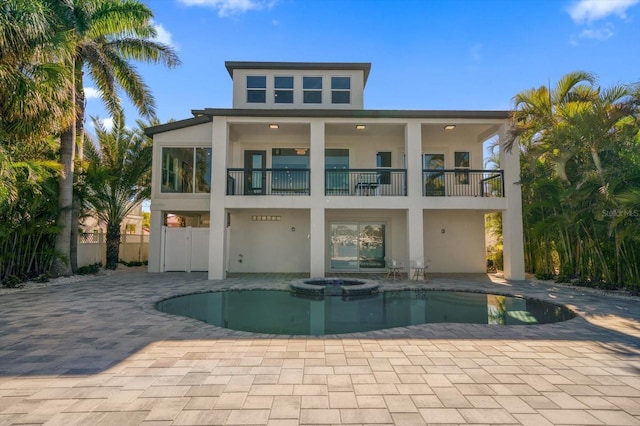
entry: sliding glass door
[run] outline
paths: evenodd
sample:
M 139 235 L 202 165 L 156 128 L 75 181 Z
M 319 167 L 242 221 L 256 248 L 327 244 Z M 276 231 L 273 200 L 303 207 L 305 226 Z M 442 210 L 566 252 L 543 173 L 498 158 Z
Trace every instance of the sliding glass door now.
M 360 222 L 362 223 L 335 223 L 331 224 L 330 259 L 330 268 L 334 271 L 351 271 L 351 272 L 372 270 L 384 268 L 385 246 L 385 225 L 381 223 Z

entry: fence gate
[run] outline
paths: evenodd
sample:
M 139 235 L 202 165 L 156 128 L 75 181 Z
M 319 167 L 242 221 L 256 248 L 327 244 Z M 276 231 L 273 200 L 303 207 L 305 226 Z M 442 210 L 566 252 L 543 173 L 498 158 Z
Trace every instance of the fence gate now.
M 208 264 L 209 228 L 195 228 L 191 227 L 179 228 L 173 228 L 163 227 L 162 238 L 163 236 L 163 251 L 162 255 L 163 261 L 163 271 L 208 271 Z

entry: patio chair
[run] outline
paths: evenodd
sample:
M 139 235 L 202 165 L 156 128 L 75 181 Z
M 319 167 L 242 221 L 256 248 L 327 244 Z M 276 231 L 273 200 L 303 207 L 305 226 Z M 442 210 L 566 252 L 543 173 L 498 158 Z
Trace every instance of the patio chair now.
M 421 277 L 423 281 L 427 281 L 427 274 L 426 272 L 428 268 L 428 261 L 422 257 L 417 257 L 412 263 L 413 272 L 412 279 L 418 280 Z
M 394 282 L 398 276 L 401 280 L 404 272 L 404 263 L 398 259 L 390 258 L 385 260 L 387 273 L 386 276 L 387 280 L 392 275 Z
M 375 196 L 380 195 L 380 175 L 376 172 L 365 172 L 359 174 L 357 180 L 355 189 L 356 191 L 356 195 L 365 196 Z

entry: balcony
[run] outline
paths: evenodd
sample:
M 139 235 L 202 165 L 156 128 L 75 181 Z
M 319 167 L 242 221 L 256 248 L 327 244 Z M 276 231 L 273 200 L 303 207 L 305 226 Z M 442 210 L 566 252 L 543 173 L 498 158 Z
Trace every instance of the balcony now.
M 436 197 L 504 197 L 503 170 L 435 169 L 424 169 L 423 174 L 423 196 Z M 227 172 L 227 195 L 265 195 L 288 196 L 310 196 L 310 169 L 257 169 L 229 168 Z M 325 170 L 325 196 L 407 196 L 407 174 L 405 169 L 337 169 L 335 170 Z
M 332 196 L 406 196 L 407 192 L 406 171 L 405 169 L 335 169 L 335 170 L 325 170 L 325 195 Z
M 306 196 L 310 195 L 310 169 L 227 169 L 227 195 L 277 195 L 300 196 Z
M 504 183 L 502 170 L 480 170 L 458 169 L 449 170 L 445 169 L 425 169 L 423 172 L 423 196 L 489 197 L 504 197 Z

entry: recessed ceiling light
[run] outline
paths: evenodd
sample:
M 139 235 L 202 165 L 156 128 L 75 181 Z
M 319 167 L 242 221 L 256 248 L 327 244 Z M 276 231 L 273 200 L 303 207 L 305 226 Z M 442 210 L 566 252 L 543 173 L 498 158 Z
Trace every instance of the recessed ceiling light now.
M 444 128 L 446 130 L 451 130 L 455 129 L 456 126 L 454 125 L 445 125 Z
M 362 130 L 366 129 L 366 125 L 362 124 L 357 124 L 356 127 L 357 130 Z
M 269 128 L 272 129 L 277 129 L 279 128 L 279 124 L 269 124 Z

